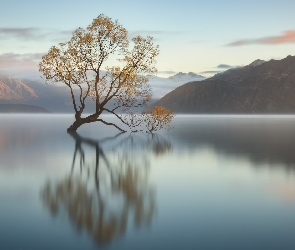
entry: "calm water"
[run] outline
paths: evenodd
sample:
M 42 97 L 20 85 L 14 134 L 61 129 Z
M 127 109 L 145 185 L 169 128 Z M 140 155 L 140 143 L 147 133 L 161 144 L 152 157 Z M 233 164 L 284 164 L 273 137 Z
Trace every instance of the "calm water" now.
M 0 249 L 6 250 L 61 249 L 257 249 L 295 249 L 295 116 L 177 116 L 173 122 L 174 130 L 153 136 L 140 134 L 117 134 L 117 130 L 100 124 L 85 125 L 74 135 L 66 134 L 66 129 L 72 122 L 72 116 L 64 115 L 0 115 Z

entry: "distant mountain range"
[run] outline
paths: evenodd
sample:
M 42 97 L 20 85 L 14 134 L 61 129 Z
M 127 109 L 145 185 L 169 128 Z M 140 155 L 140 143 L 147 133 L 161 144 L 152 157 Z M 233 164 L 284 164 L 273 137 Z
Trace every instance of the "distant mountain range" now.
M 149 84 L 150 84 L 153 90 L 153 98 L 157 100 L 161 98 L 165 95 L 179 86 L 191 81 L 201 81 L 207 78 L 191 72 L 187 73 L 184 73 L 180 72 L 168 78 L 166 78 L 155 76 L 151 76 L 149 80 Z
M 50 111 L 53 112 L 66 112 L 70 110 L 70 106 L 71 102 L 70 96 L 67 96 L 68 92 L 66 88 L 64 87 L 49 86 L 44 83 L 37 82 L 28 80 L 22 81 L 9 77 L 0 74 L 0 112 L 30 112 L 30 111 L 39 113 L 44 111 L 45 113 Z M 67 103 L 69 104 L 67 109 Z
M 150 84 L 157 99 L 163 97 L 152 105 L 160 105 L 168 108 L 177 113 L 198 113 L 215 114 L 230 113 L 237 114 L 242 113 L 246 114 L 281 113 L 295 113 L 295 56 L 290 56 L 281 60 L 271 60 L 266 62 L 258 59 L 246 66 L 230 69 L 207 79 L 194 73 L 184 73 L 180 72 L 175 75 L 168 78 L 163 78 L 155 76 L 150 77 Z M 48 85 L 41 81 L 35 81 L 25 80 L 21 81 L 0 75 L 0 104 L 22 104 L 42 107 L 51 112 L 56 113 L 73 113 L 72 101 L 68 87 L 63 85 Z M 94 108 L 93 101 L 90 97 L 86 104 L 86 112 L 92 112 Z
M 37 98 L 37 96 L 33 89 L 27 86 L 27 85 L 20 81 L 16 79 L 1 75 L 0 76 L 0 100 L 14 100 L 25 101 L 31 99 Z
M 40 81 L 24 79 L 21 81 L 6 76 L 0 75 L 0 104 L 22 104 L 42 107 L 54 113 L 73 113 L 73 106 L 70 92 L 67 86 L 59 84 L 45 84 L 41 79 Z M 153 88 L 154 96 L 157 100 L 173 89 L 189 81 L 197 81 L 204 80 L 205 78 L 191 72 L 187 74 L 180 72 L 169 78 L 163 78 L 155 76 L 150 77 L 150 83 Z M 90 112 L 94 111 L 93 101 L 90 97 L 86 102 L 86 112 Z
M 192 72 L 186 73 L 180 72 L 174 75 L 169 77 L 168 79 L 172 80 L 176 82 L 185 81 L 185 82 L 194 81 L 198 81 L 203 80 L 206 78 L 202 76 L 194 73 Z
M 289 56 L 281 60 L 271 60 L 266 62 L 261 60 L 257 60 L 247 66 L 231 69 L 202 81 L 196 81 L 187 83 L 177 88 L 166 95 L 154 104 L 166 107 L 172 110 L 176 113 L 208 113 L 206 114 L 231 113 L 259 114 L 268 113 L 295 113 L 295 56 Z
M 32 105 L 18 104 L 0 104 L 0 113 L 50 113 L 49 111 L 41 107 L 36 106 Z

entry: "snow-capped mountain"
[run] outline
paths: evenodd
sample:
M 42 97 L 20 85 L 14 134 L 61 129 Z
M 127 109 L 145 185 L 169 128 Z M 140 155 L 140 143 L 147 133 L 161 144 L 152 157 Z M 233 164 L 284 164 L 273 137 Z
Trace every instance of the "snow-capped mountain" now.
M 206 78 L 202 76 L 194 73 L 192 72 L 186 73 L 180 72 L 168 78 L 174 81 L 182 82 L 185 81 L 185 82 L 196 81 L 204 80 Z
M 180 86 L 186 83 L 193 81 L 201 81 L 207 78 L 204 77 L 196 74 L 192 72 L 186 73 L 179 72 L 179 73 L 168 78 L 163 78 L 155 76 L 150 77 L 150 79 L 149 83 L 151 86 L 153 90 L 153 98 L 157 99 L 162 97 L 171 91 Z
M 266 61 L 258 59 L 254 61 L 247 66 L 255 66 L 253 67 L 258 66 L 266 62 Z

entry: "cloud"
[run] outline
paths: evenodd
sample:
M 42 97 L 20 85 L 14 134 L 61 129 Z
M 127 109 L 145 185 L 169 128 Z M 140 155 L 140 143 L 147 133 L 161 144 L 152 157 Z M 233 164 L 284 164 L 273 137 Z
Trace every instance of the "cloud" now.
M 223 72 L 224 71 L 220 71 L 211 70 L 207 71 L 200 72 L 200 74 L 215 74 Z
M 269 37 L 265 37 L 256 39 L 247 39 L 239 40 L 228 44 L 225 46 L 240 46 L 254 44 L 260 44 L 273 45 L 291 43 L 295 43 L 295 30 L 289 30 L 291 31 L 286 31 L 281 34 L 281 35 Z
M 215 68 L 224 69 L 229 69 L 235 67 L 227 64 L 220 64 Z
M 63 30 L 43 29 L 35 27 L 9 27 L 11 28 L 4 27 L 0 27 L 0 39 L 4 40 L 5 39 L 20 39 L 26 41 L 47 40 L 57 42 L 68 40 L 71 37 L 73 30 Z M 173 31 L 151 30 L 136 30 L 138 31 L 129 32 L 129 39 L 138 36 L 145 36 L 150 35 L 148 36 L 157 37 L 153 40 L 157 40 L 162 37 L 169 36 L 173 36 L 178 35 L 184 33 L 183 31 Z
M 10 28 L 0 27 L 0 38 L 4 40 L 5 39 L 21 39 L 26 41 L 39 40 L 50 40 L 54 41 L 58 40 L 59 41 L 67 39 L 71 36 L 72 31 L 66 30 L 62 31 L 54 30 L 42 29 L 34 27 L 20 28 L 22 27 L 14 27 Z
M 33 76 L 39 75 L 38 68 L 38 64 L 41 60 L 43 54 L 46 54 L 44 53 L 28 53 L 24 54 L 8 53 L 3 53 L 5 54 L 0 54 L 0 72 L 1 74 L 5 74 L 10 76 L 21 77 L 30 76 L 35 75 Z
M 8 53 L 3 53 L 5 54 L 0 54 L 0 66 L 1 68 L 6 67 L 17 64 L 21 63 L 25 63 L 29 64 L 34 62 L 34 63 L 41 60 L 43 54 L 45 53 L 28 53 L 24 54 Z
M 40 35 L 39 29 L 31 27 L 32 28 L 6 28 L 0 27 L 0 36 L 2 39 L 5 38 L 10 38 L 12 37 L 24 39 L 31 39 L 35 38 L 40 37 L 41 33 Z

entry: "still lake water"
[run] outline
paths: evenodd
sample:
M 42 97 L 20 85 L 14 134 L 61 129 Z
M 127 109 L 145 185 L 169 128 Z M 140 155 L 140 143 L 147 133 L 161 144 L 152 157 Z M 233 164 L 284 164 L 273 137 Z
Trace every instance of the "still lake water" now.
M 66 134 L 66 129 L 74 119 L 71 115 L 0 115 L 0 249 L 6 250 L 61 249 L 257 249 L 275 249 L 286 250 L 295 248 L 295 116 L 177 116 L 173 122 L 174 129 L 153 136 L 142 134 L 117 134 L 117 130 L 101 124 L 84 125 L 75 135 Z

